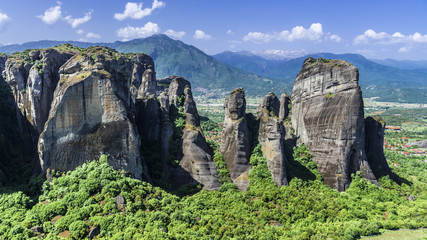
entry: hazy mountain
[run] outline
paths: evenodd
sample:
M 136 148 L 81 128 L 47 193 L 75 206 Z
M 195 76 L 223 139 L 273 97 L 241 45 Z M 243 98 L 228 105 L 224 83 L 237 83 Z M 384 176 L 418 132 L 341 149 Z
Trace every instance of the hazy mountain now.
M 265 59 L 272 60 L 284 60 L 296 58 L 301 57 L 307 55 L 307 53 L 303 51 L 294 51 L 274 50 L 266 50 L 264 51 L 260 51 L 252 52 L 253 54 L 261 57 Z
M 385 59 L 381 60 L 377 59 L 369 59 L 372 61 L 382 65 L 399 68 L 410 70 L 414 70 L 427 71 L 427 61 L 417 61 L 405 60 Z
M 163 34 L 159 34 L 147 38 L 134 40 L 123 42 L 119 41 L 112 43 L 95 43 L 56 41 L 45 41 L 31 42 L 20 45 L 10 45 L 0 47 L 0 52 L 11 53 L 17 51 L 22 51 L 26 49 L 51 47 L 65 43 L 69 43 L 81 47 L 85 47 L 97 45 L 112 47 L 121 52 L 141 52 L 150 55 L 154 60 L 156 69 L 157 77 L 162 78 L 171 75 L 179 75 L 191 81 L 194 89 L 200 87 L 202 88 L 229 91 L 236 87 L 244 87 L 248 95 L 263 95 L 271 91 L 282 92 L 286 84 L 281 81 L 275 81 L 256 74 L 247 72 L 218 61 L 195 47 L 170 38 Z
M 241 69 L 246 71 L 255 73 L 259 74 L 263 74 L 271 70 L 279 65 L 284 60 L 272 60 L 261 57 L 254 54 L 248 51 L 240 52 L 234 52 L 226 51 L 212 56 L 219 61 Z
M 360 76 L 360 83 L 364 91 L 364 97 L 379 97 L 380 100 L 387 101 L 414 102 L 427 102 L 427 72 L 411 70 L 381 65 L 357 54 L 342 54 L 322 53 L 312 54 L 293 59 L 288 59 L 277 65 L 269 65 L 269 60 L 250 56 L 243 56 L 238 53 L 227 53 L 218 54 L 214 56 L 217 59 L 229 64 L 257 74 L 261 74 L 273 79 L 281 80 L 289 83 L 293 83 L 302 66 L 304 60 L 310 56 L 316 58 L 322 57 L 328 59 L 340 59 L 348 61 L 358 67 Z M 260 66 L 266 66 L 261 68 Z M 410 63 L 411 61 L 405 62 Z

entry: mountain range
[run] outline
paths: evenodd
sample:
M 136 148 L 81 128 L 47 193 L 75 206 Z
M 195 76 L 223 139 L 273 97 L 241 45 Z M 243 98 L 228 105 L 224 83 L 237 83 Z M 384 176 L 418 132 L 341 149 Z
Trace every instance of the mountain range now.
M 392 60 L 384 61 L 390 65 L 394 64 L 395 67 L 383 65 L 368 59 L 359 54 L 344 54 L 320 53 L 310 54 L 302 57 L 280 61 L 269 60 L 255 55 L 241 54 L 241 52 L 224 52 L 213 56 L 213 57 L 220 61 L 242 69 L 246 71 L 262 75 L 272 79 L 287 82 L 293 82 L 297 75 L 305 59 L 309 57 L 329 59 L 339 59 L 347 61 L 353 64 L 359 69 L 360 79 L 360 84 L 363 90 L 364 97 L 377 97 L 377 100 L 383 101 L 402 102 L 427 103 L 427 71 L 421 68 L 411 69 L 410 66 L 411 61 L 402 61 Z M 422 66 L 422 62 L 413 61 L 415 66 Z
M 230 91 L 236 87 L 244 87 L 248 96 L 261 96 L 271 91 L 276 92 L 290 92 L 294 81 L 305 59 L 310 56 L 315 58 L 340 59 L 347 61 L 358 67 L 360 75 L 360 83 L 363 90 L 364 97 L 377 97 L 377 100 L 397 102 L 427 103 L 427 67 L 423 67 L 426 62 L 387 60 L 370 60 L 358 54 L 345 54 L 317 53 L 295 58 L 289 58 L 301 55 L 301 52 L 286 55 L 285 52 L 270 51 L 262 52 L 225 52 L 210 56 L 195 47 L 170 38 L 162 34 L 158 34 L 147 38 L 124 41 L 118 41 L 111 43 L 93 43 L 73 41 L 38 41 L 12 45 L 0 46 L 0 52 L 10 54 L 14 52 L 29 49 L 50 47 L 67 43 L 84 48 L 97 45 L 110 47 L 122 52 L 142 52 L 151 56 L 155 62 L 157 78 L 161 78 L 171 75 L 179 75 L 191 81 L 195 90 L 195 95 L 210 93 L 216 95 Z

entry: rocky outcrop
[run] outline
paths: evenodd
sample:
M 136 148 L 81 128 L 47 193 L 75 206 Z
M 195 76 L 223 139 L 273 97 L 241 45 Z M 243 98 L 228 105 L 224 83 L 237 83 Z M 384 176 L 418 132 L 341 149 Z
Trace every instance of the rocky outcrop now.
M 365 120 L 365 149 L 367 158 L 370 165 L 376 176 L 376 177 L 380 177 L 384 175 L 389 175 L 394 178 L 394 176 L 386 160 L 383 149 L 384 139 L 385 121 L 381 117 L 376 116 L 372 117 L 367 117 Z
M 141 58 L 151 59 L 147 55 L 139 54 L 131 56 L 118 53 L 110 49 L 99 47 L 91 47 L 72 58 L 60 68 L 60 81 L 54 93 L 54 98 L 48 119 L 38 141 L 38 150 L 42 168 L 45 172 L 49 168 L 60 170 L 71 170 L 89 160 L 98 159 L 101 154 L 108 154 L 108 163 L 117 169 L 123 169 L 130 172 L 132 176 L 138 178 L 149 179 L 145 165 L 140 154 L 140 138 L 133 118 L 135 112 L 132 94 L 130 90 L 134 81 L 133 74 L 135 68 L 144 68 L 148 64 L 137 60 Z
M 170 176 L 170 181 L 174 188 L 176 188 L 185 184 L 203 184 L 203 188 L 210 190 L 218 189 L 220 185 L 216 168 L 212 158 L 213 153 L 206 141 L 200 126 L 200 118 L 192 95 L 190 82 L 180 77 L 175 77 L 170 84 L 168 92 L 170 104 L 177 108 L 182 107 L 183 112 L 185 115 L 185 126 L 182 131 L 182 136 L 180 152 L 178 154 L 179 166 L 171 169 Z
M 326 184 L 341 191 L 349 187 L 352 172 L 360 171 L 363 177 L 376 183 L 376 180 L 367 161 L 365 151 L 365 133 L 362 96 L 358 80 L 359 76 L 358 69 L 351 64 L 341 60 L 330 60 L 309 58 L 304 61 L 303 66 L 295 81 L 292 94 L 292 124 L 295 129 L 295 133 L 298 138 L 298 143 L 304 143 L 310 151 Z
M 277 186 L 288 185 L 285 162 L 286 158 L 284 152 L 284 146 L 285 130 L 283 122 L 278 118 L 281 104 L 277 96 L 271 93 L 263 98 L 262 102 L 259 106 L 257 112 L 258 112 L 257 116 L 259 123 L 259 131 L 258 138 L 263 154 L 267 161 L 267 166 L 271 173 L 274 182 Z
M 41 132 L 48 117 L 55 88 L 59 80 L 59 71 L 61 66 L 68 60 L 77 53 L 76 49 L 65 45 L 61 47 L 38 50 L 29 50 L 12 56 L 6 63 L 5 74 L 7 81 L 12 89 L 18 108 L 23 116 L 32 124 L 37 133 L 36 139 Z
M 222 141 L 220 147 L 220 152 L 222 155 L 230 173 L 231 178 L 240 190 L 245 190 L 249 185 L 249 181 L 248 174 L 250 169 L 249 160 L 251 154 L 248 125 L 246 117 L 246 104 L 245 93 L 242 88 L 235 88 L 232 92 L 226 99 L 224 104 L 225 114 L 224 123 L 222 133 Z
M 280 102 L 279 119 L 280 121 L 284 121 L 289 115 L 290 110 L 289 109 L 290 97 L 285 93 L 283 93 L 280 98 Z

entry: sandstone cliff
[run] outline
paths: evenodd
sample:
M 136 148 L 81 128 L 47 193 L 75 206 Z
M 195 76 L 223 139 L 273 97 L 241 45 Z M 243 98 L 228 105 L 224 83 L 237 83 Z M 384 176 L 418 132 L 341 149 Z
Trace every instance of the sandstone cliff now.
M 140 154 L 140 139 L 136 126 L 133 121 L 134 107 L 133 98 L 130 88 L 137 80 L 132 73 L 137 68 L 149 68 L 150 56 L 141 54 L 135 55 L 127 55 L 118 53 L 113 50 L 99 47 L 91 47 L 74 56 L 62 66 L 60 80 L 54 94 L 54 98 L 48 119 L 39 140 L 38 149 L 41 165 L 44 172 L 49 168 L 61 170 L 68 170 L 73 169 L 87 161 L 98 158 L 100 154 L 108 154 L 108 163 L 117 169 L 123 169 L 130 172 L 135 178 L 149 179 L 145 165 Z M 145 57 L 148 61 L 137 61 Z
M 251 153 L 249 135 L 248 125 L 246 117 L 246 104 L 245 93 L 242 88 L 235 88 L 232 92 L 226 99 L 224 104 L 225 114 L 224 123 L 222 133 L 222 140 L 220 148 L 220 152 L 223 156 L 233 182 L 237 185 L 240 190 L 245 190 L 249 185 L 248 173 L 250 169 L 249 160 Z
M 180 149 L 177 155 L 177 159 L 179 160 L 179 166 L 175 168 L 171 168 L 170 176 L 169 178 L 173 187 L 176 188 L 185 184 L 195 184 L 202 183 L 204 188 L 210 190 L 218 189 L 220 185 L 216 168 L 212 158 L 213 153 L 206 141 L 200 126 L 200 118 L 192 95 L 190 82 L 180 77 L 174 77 L 171 82 L 168 89 L 169 101 L 174 107 L 181 108 L 185 117 L 185 125 L 182 130 L 182 137 Z M 181 102 L 183 98 L 185 102 Z
M 48 117 L 55 88 L 59 80 L 59 71 L 61 66 L 68 60 L 78 52 L 78 49 L 67 45 L 64 46 L 39 50 L 28 50 L 11 56 L 6 63 L 5 74 L 7 81 L 12 89 L 18 107 L 22 115 L 31 123 L 38 134 L 40 134 Z
M 295 129 L 295 133 L 298 138 L 298 143 L 304 143 L 313 155 L 313 159 L 317 164 L 326 184 L 341 191 L 349 187 L 352 172 L 360 171 L 363 177 L 377 183 L 367 160 L 365 152 L 365 135 L 363 111 L 363 102 L 360 87 L 358 83 L 358 69 L 349 63 L 341 60 L 330 60 L 309 58 L 304 61 L 303 66 L 295 81 L 292 94 L 292 124 Z
M 290 101 L 290 97 L 285 93 L 283 93 L 280 98 L 280 104 L 279 115 L 279 119 L 280 121 L 284 121 L 287 117 L 288 118 L 290 111 L 289 107 Z
M 258 112 L 257 117 L 259 121 L 259 131 L 258 138 L 262 148 L 263 154 L 267 161 L 267 166 L 271 173 L 274 182 L 277 186 L 288 185 L 285 162 L 286 158 L 284 152 L 284 146 L 285 130 L 283 122 L 278 118 L 281 104 L 277 96 L 272 93 L 270 93 L 263 98 L 262 102 L 259 106 L 257 112 Z

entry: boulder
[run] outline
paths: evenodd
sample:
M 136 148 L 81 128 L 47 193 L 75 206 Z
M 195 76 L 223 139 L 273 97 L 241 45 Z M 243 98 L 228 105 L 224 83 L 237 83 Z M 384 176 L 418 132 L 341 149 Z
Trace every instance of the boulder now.
M 262 102 L 259 106 L 257 116 L 259 123 L 259 130 L 258 137 L 264 157 L 266 158 L 268 168 L 270 171 L 274 182 L 277 186 L 288 185 L 285 162 L 286 160 L 284 149 L 285 128 L 282 121 L 279 120 L 280 101 L 275 94 L 271 93 L 263 98 Z
M 307 58 L 304 62 L 303 66 L 294 83 L 292 95 L 292 124 L 295 129 L 295 134 L 298 139 L 298 144 L 304 143 L 310 151 L 326 184 L 340 191 L 347 189 L 351 181 L 351 174 L 360 171 L 363 177 L 377 184 L 377 182 L 367 161 L 365 151 L 365 133 L 362 95 L 358 81 L 359 77 L 358 69 L 350 63 L 340 60 L 332 60 Z
M 246 117 L 246 106 L 245 93 L 242 88 L 235 88 L 225 100 L 224 107 L 225 111 L 225 115 L 222 133 L 222 139 L 220 147 L 220 152 L 222 155 L 229 171 L 232 181 L 236 184 L 239 189 L 244 191 L 249 185 L 249 180 L 248 175 L 250 168 L 249 159 L 251 154 L 248 125 Z

